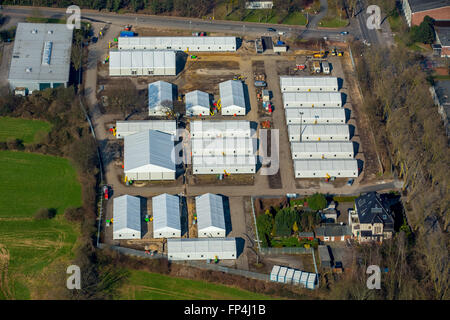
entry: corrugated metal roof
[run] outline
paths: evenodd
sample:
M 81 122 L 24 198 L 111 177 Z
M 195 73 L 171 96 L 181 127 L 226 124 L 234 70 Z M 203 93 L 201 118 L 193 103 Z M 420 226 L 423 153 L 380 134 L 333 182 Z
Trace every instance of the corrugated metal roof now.
M 325 125 L 319 124 L 307 124 L 303 125 L 297 124 L 289 124 L 288 127 L 288 131 L 290 136 L 296 135 L 300 135 L 300 126 L 302 131 L 302 137 L 305 136 L 349 136 L 350 135 L 349 130 L 349 126 L 345 124 L 339 125 L 341 124 L 323 124 Z
M 198 231 L 206 228 L 213 227 L 219 228 L 225 230 L 225 222 L 224 213 L 223 200 L 221 196 L 209 193 L 199 196 L 195 197 L 196 205 L 196 209 L 198 225 Z
M 192 156 L 193 163 L 196 167 L 217 168 L 224 168 L 227 166 L 239 167 L 256 166 L 256 156 Z
M 133 170 L 134 171 L 144 170 L 146 172 L 171 172 L 175 171 L 174 146 L 174 137 L 169 134 L 153 130 L 149 130 L 124 137 L 124 168 L 125 172 Z
M 285 110 L 286 120 L 296 121 L 301 122 L 300 121 L 307 121 L 323 119 L 329 119 L 344 120 L 344 123 L 346 119 L 345 108 L 290 108 Z
M 158 196 L 152 197 L 153 224 L 153 227 L 154 233 L 155 231 L 167 228 L 172 228 L 177 230 L 181 230 L 180 211 L 180 207 L 179 200 L 178 196 L 170 195 L 165 193 Z
M 210 103 L 209 94 L 205 92 L 198 90 L 197 90 L 186 93 L 185 98 L 186 110 L 188 110 L 192 108 L 197 106 L 204 107 L 209 109 L 210 107 Z
M 179 239 L 167 239 L 167 245 L 168 255 L 179 253 L 210 253 L 231 252 L 236 253 L 236 238 L 181 238 Z
M 128 195 L 124 195 L 119 197 L 114 198 L 113 203 L 113 217 L 114 221 L 113 226 L 113 231 L 116 232 L 120 231 L 124 229 L 130 229 L 141 233 L 141 221 L 140 198 Z
M 342 105 L 342 98 L 340 92 L 283 92 L 283 99 L 284 105 L 295 102 L 299 102 L 310 103 L 319 106 L 324 103 L 334 103 Z
M 191 140 L 192 152 L 195 155 L 235 155 L 250 154 L 254 154 L 256 149 L 257 139 L 249 138 L 245 138 L 223 137 L 221 138 L 215 138 L 193 139 Z
M 353 153 L 354 151 L 353 147 L 353 143 L 349 141 L 350 142 L 291 142 L 291 147 L 292 153 L 302 153 L 300 152 L 309 153 L 329 153 L 333 152 L 340 153 Z
M 229 80 L 219 84 L 220 95 L 221 103 L 221 109 L 229 107 L 234 106 L 240 107 L 244 109 L 246 108 L 244 93 L 243 86 L 242 82 L 238 80 Z
M 190 128 L 191 138 L 214 137 L 226 136 L 235 137 L 251 137 L 251 132 L 250 121 L 244 120 L 230 120 L 208 121 L 192 121 L 190 124 Z
M 109 68 L 121 68 L 125 69 L 132 68 L 176 68 L 176 56 L 175 51 L 147 51 L 125 50 L 119 51 L 110 51 Z
M 71 50 L 73 31 L 68 29 L 65 24 L 56 24 L 24 23 L 20 22 L 17 27 L 11 61 L 8 80 L 34 80 L 42 82 L 46 81 L 51 82 L 63 83 L 69 80 Z M 51 49 L 49 52 L 49 64 L 43 63 L 44 53 L 44 44 L 51 41 Z
M 338 82 L 337 77 L 323 77 L 319 76 L 307 77 L 300 77 L 280 76 L 280 86 L 282 91 L 289 91 L 289 88 L 295 87 L 302 88 L 320 88 L 329 87 L 338 89 Z
M 173 109 L 173 84 L 162 81 L 159 81 L 148 84 L 148 105 L 149 109 L 161 109 L 161 103 L 166 101 L 168 105 L 166 107 Z
M 201 50 L 210 51 L 216 51 L 218 50 L 217 46 L 223 46 L 223 50 L 226 48 L 233 51 L 236 51 L 236 37 L 213 37 L 209 36 L 205 37 L 193 37 L 119 37 L 118 44 L 119 49 L 123 50 L 126 49 L 132 49 L 141 50 L 157 48 L 158 49 L 165 49 L 169 48 L 176 50 L 184 50 L 184 48 L 188 47 L 190 51 L 196 51 L 200 45 Z M 207 46 L 213 46 L 212 50 L 208 50 Z
M 294 160 L 294 169 L 296 173 L 298 171 L 305 172 L 322 171 L 326 172 L 337 171 L 347 171 L 358 172 L 357 160 L 353 159 L 302 159 L 300 160 Z
M 137 120 L 133 121 L 129 120 L 127 121 L 116 121 L 116 135 L 119 139 L 122 135 L 128 135 L 144 131 L 155 130 L 174 135 L 176 135 L 176 120 Z

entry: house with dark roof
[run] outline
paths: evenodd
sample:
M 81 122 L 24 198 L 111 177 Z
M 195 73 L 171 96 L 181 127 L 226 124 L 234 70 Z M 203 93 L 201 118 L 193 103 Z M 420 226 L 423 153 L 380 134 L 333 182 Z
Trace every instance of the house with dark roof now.
M 447 21 L 436 21 L 434 26 L 436 38 L 436 45 L 440 46 L 440 56 L 443 57 L 450 57 L 450 20 L 445 20 Z M 450 19 L 450 14 L 449 17 Z
M 430 89 L 431 94 L 435 103 L 438 107 L 438 111 L 444 123 L 444 126 L 446 130 L 447 136 L 450 137 L 450 126 L 449 122 L 450 114 L 450 80 L 443 80 L 441 81 L 436 81 L 434 85 Z
M 385 239 L 390 239 L 394 232 L 394 219 L 391 210 L 381 196 L 375 192 L 371 192 L 369 193 L 363 194 L 355 200 L 355 210 L 349 210 L 348 220 L 349 218 L 349 226 L 354 239 L 360 242 L 374 241 L 381 242 Z
M 402 0 L 402 9 L 406 19 L 409 27 L 420 24 L 427 15 L 436 20 L 446 20 L 450 15 L 450 0 Z
M 352 237 L 351 229 L 348 225 L 336 224 L 324 224 L 315 229 L 315 237 L 322 242 L 337 241 L 344 241 Z

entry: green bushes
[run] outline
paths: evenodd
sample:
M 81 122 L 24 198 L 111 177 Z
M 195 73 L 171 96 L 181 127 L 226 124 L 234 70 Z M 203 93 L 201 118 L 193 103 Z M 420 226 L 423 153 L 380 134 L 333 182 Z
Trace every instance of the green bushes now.
M 325 196 L 324 195 L 319 193 L 316 193 L 311 196 L 307 198 L 308 207 L 313 210 L 315 210 L 315 211 L 324 209 L 327 205 L 327 201 Z
M 258 216 L 256 220 L 258 232 L 259 237 L 262 242 L 263 247 L 267 247 L 271 240 L 273 227 L 274 224 L 272 215 L 267 211 L 265 214 Z
M 50 219 L 54 217 L 56 213 L 56 210 L 54 209 L 41 208 L 34 214 L 34 218 L 35 220 L 39 220 Z
M 276 235 L 279 236 L 289 236 L 292 234 L 293 230 L 294 223 L 299 221 L 299 214 L 294 210 L 290 208 L 285 208 L 279 211 L 278 211 L 275 217 L 275 221 Z

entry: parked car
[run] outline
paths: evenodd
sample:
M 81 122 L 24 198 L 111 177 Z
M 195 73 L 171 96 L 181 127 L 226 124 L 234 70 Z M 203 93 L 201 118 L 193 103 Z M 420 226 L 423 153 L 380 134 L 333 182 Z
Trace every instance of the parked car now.
M 339 33 L 342 35 L 346 35 L 350 33 L 347 31 L 343 31 Z
M 98 39 L 97 37 L 92 37 L 92 43 L 97 43 Z
M 107 200 L 109 199 L 109 190 L 108 186 L 105 185 L 103 188 L 104 199 Z
M 347 183 L 348 186 L 352 186 L 352 185 L 354 181 L 354 179 L 349 179 Z
M 270 32 L 276 32 L 276 29 L 272 28 L 267 28 L 267 31 Z

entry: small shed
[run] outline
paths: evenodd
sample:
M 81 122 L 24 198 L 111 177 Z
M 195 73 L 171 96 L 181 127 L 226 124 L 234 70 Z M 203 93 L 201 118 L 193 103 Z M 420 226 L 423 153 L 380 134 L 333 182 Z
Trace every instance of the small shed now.
M 281 267 L 278 275 L 278 282 L 285 283 L 286 283 L 286 276 L 288 268 L 286 267 Z
M 276 282 L 278 281 L 278 275 L 280 270 L 280 266 L 276 265 L 274 265 L 270 274 L 270 280 Z
M 307 287 L 308 277 L 309 279 L 309 273 L 307 272 L 302 272 L 300 280 L 300 285 L 305 286 L 303 287 Z
M 137 239 L 141 239 L 141 211 L 140 198 L 128 195 L 124 195 L 119 197 L 114 198 L 113 203 L 113 240 Z
M 320 262 L 322 267 L 327 268 L 331 268 L 332 266 L 332 260 L 330 255 L 328 246 L 324 245 L 319 245 L 318 248 Z
M 292 283 L 293 277 L 295 270 L 291 268 L 290 267 L 287 271 L 286 276 L 286 283 Z
M 297 285 L 300 284 L 300 280 L 302 272 L 303 271 L 297 270 L 295 270 L 293 276 L 292 283 Z
M 309 289 L 315 289 L 317 276 L 315 273 L 310 273 L 308 277 L 307 283 L 306 287 Z

